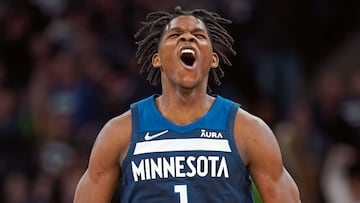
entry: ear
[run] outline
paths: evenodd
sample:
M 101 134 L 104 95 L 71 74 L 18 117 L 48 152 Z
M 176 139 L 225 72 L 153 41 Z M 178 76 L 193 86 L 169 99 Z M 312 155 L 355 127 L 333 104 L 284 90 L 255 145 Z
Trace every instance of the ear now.
M 158 68 L 162 67 L 161 66 L 161 63 L 159 54 L 157 53 L 155 53 L 152 57 L 152 63 L 153 67 Z
M 219 58 L 217 54 L 218 53 L 213 52 L 212 55 L 212 59 L 211 66 L 209 67 L 213 68 L 217 68 L 219 64 Z

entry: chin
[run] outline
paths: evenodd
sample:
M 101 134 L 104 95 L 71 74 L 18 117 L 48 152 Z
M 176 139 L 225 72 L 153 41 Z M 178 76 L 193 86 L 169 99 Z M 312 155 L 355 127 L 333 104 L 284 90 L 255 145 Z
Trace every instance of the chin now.
M 194 89 L 199 86 L 199 83 L 193 80 L 189 81 L 181 81 L 183 82 L 179 83 L 179 86 L 183 89 L 190 90 Z

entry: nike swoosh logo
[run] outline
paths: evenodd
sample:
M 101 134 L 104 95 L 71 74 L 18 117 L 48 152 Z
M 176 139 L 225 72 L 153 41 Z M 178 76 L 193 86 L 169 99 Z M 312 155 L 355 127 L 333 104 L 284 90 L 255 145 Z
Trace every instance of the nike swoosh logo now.
M 145 140 L 148 141 L 156 138 L 162 135 L 167 133 L 169 130 L 164 130 L 164 131 L 151 135 L 150 134 L 148 131 L 144 137 Z

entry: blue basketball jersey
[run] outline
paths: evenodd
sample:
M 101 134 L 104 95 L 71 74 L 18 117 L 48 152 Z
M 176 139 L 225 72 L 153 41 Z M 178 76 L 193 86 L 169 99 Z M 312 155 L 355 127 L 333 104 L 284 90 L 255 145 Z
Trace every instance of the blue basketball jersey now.
M 162 116 L 155 105 L 156 94 L 131 105 L 132 121 L 132 135 L 128 152 L 122 164 L 120 188 L 121 202 L 142 203 L 246 203 L 253 202 L 250 177 L 245 165 L 241 159 L 233 138 L 233 130 L 235 115 L 240 105 L 217 95 L 215 101 L 209 111 L 201 118 L 190 124 L 182 126 L 176 125 Z

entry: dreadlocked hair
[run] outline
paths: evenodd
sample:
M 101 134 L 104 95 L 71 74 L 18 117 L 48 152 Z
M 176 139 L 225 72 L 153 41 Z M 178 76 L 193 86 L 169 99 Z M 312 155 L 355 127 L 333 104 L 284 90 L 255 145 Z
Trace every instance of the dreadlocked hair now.
M 223 18 L 218 14 L 202 9 L 197 9 L 190 11 L 182 11 L 181 7 L 177 6 L 174 13 L 170 13 L 161 11 L 149 13 L 146 17 L 146 21 L 141 23 L 143 25 L 135 35 L 137 47 L 136 56 L 137 62 L 140 66 L 140 73 L 148 72 L 147 79 L 152 85 L 157 85 L 160 78 L 160 71 L 158 68 L 154 68 L 152 64 L 152 56 L 157 53 L 159 44 L 163 33 L 167 24 L 173 19 L 179 16 L 184 15 L 193 16 L 203 21 L 207 28 L 213 48 L 213 51 L 218 54 L 221 63 L 230 66 L 232 65 L 229 59 L 222 51 L 224 49 L 234 55 L 236 54 L 232 47 L 234 40 L 223 27 L 222 24 L 231 24 L 230 20 Z M 224 72 L 219 64 L 218 68 L 214 69 L 211 69 L 213 79 L 216 85 L 221 85 L 220 78 L 224 76 Z

